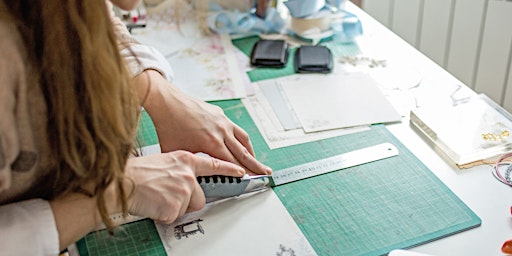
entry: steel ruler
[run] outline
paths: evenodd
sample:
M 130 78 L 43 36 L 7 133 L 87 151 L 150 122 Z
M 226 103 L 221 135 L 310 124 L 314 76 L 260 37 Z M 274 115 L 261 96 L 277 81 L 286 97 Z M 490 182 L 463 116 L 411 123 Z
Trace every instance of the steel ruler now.
M 395 156 L 399 154 L 398 150 L 392 143 L 384 143 L 352 151 L 331 157 L 279 170 L 274 172 L 270 178 L 272 186 L 278 186 L 284 184 L 331 172 L 379 160 Z
M 338 155 L 275 171 L 271 176 L 264 175 L 254 176 L 245 175 L 244 177 L 240 178 L 221 176 L 216 176 L 198 177 L 198 181 L 207 198 L 207 202 L 215 201 L 220 199 L 239 195 L 250 192 L 280 185 L 331 172 L 395 156 L 399 154 L 398 149 L 393 145 L 389 143 L 384 143 L 373 146 L 363 148 Z

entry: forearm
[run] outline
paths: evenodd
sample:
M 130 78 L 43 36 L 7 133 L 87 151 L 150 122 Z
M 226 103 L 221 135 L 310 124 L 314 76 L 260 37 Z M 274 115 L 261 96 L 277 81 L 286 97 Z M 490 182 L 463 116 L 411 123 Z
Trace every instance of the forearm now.
M 83 193 L 74 192 L 59 197 L 50 201 L 50 203 L 59 237 L 59 246 L 61 250 L 80 239 L 103 222 L 97 204 L 97 199 L 98 195 L 94 196 L 89 196 Z M 120 202 L 117 195 L 117 188 L 112 182 L 105 190 L 103 194 L 106 204 L 107 215 L 109 215 L 121 212 Z M 127 189 L 131 189 L 131 182 L 126 182 L 123 186 Z M 86 185 L 87 191 L 92 191 L 91 186 Z
M 134 82 L 142 105 L 157 125 L 161 120 L 170 119 L 169 112 L 179 102 L 185 99 L 187 96 L 182 93 L 177 87 L 170 83 L 158 72 L 154 70 L 149 69 L 134 78 Z M 175 115 L 174 119 L 178 119 Z
M 82 194 L 74 193 L 50 202 L 59 236 L 59 248 L 62 250 L 82 237 L 94 229 L 97 225 L 101 223 L 101 219 L 97 209 L 95 197 L 89 197 Z

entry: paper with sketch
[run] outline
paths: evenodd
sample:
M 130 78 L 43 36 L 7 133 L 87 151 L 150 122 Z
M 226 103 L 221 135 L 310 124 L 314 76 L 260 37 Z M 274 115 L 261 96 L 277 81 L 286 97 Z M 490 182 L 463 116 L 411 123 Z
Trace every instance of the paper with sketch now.
M 270 149 L 274 149 L 294 145 L 330 138 L 361 131 L 368 130 L 369 126 L 364 126 L 324 131 L 312 133 L 305 133 L 302 128 L 290 130 L 286 130 L 282 125 L 275 113 L 273 108 L 269 103 L 259 87 L 260 82 L 252 84 L 255 94 L 241 100 L 255 124 Z
M 234 54 L 226 51 L 227 47 L 233 48 L 230 40 L 222 40 L 221 36 L 215 35 L 204 38 L 166 58 L 174 70 L 175 78 L 173 82 L 182 90 L 186 93 L 194 97 L 207 101 L 234 99 L 245 97 L 245 91 L 243 81 L 240 77 L 245 73 L 240 70 Z M 233 60 L 228 60 L 229 56 Z
M 156 48 L 165 56 L 173 53 L 189 46 L 199 39 L 204 37 L 198 27 L 199 25 L 190 11 L 190 15 L 182 15 L 178 26 L 176 16 L 173 9 L 169 8 L 159 12 L 153 13 L 148 16 L 148 20 L 145 28 L 132 30 L 133 37 L 143 44 L 152 46 Z
M 401 120 L 401 116 L 393 107 L 380 90 L 376 81 L 366 74 L 360 73 L 344 73 L 346 74 L 311 75 L 306 79 L 291 81 L 280 81 L 279 83 L 286 97 L 300 121 L 305 132 L 313 132 L 380 123 L 396 122 Z
M 211 205 L 199 212 L 186 215 L 170 225 L 156 223 L 156 226 L 168 255 L 243 255 L 247 256 L 274 255 L 317 255 L 294 221 L 273 191 L 269 189 L 262 192 L 255 192 L 255 194 L 236 197 L 215 205 Z
M 250 81 L 245 71 L 249 62 L 247 57 L 232 45 L 230 35 L 205 35 L 200 31 L 198 22 L 195 20 L 196 16 L 192 10 L 180 16 L 179 25 L 177 25 L 172 9 L 167 9 L 149 16 L 147 28 L 133 30 L 133 36 L 142 43 L 154 47 L 162 53 L 170 64 L 174 72 L 175 77 L 173 83 L 186 93 L 194 97 L 207 101 L 234 99 L 245 97 L 246 93 L 251 93 Z

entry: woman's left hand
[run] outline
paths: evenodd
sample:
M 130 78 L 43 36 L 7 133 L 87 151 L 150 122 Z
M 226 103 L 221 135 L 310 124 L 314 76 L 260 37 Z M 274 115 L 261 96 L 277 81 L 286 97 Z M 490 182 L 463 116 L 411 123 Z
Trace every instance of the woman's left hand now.
M 186 150 L 194 153 L 202 152 L 216 158 L 238 164 L 245 168 L 249 173 L 258 174 L 271 174 L 271 169 L 261 163 L 255 158 L 255 154 L 248 135 L 245 131 L 230 120 L 219 107 L 191 97 L 182 92 L 166 80 L 156 71 L 148 70 L 136 77 L 136 83 L 151 83 L 149 90 L 139 91 L 139 95 L 147 95 L 143 103 L 144 107 L 153 120 L 158 136 L 162 152 L 168 152 L 178 150 Z M 144 75 L 149 75 L 150 79 Z

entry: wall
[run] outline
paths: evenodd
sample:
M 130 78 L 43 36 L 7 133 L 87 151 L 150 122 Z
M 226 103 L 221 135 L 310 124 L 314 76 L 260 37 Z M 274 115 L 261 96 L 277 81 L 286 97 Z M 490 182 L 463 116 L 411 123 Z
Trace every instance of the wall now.
M 512 113 L 512 0 L 362 0 L 361 8 L 401 37 L 474 90 L 486 94 Z

